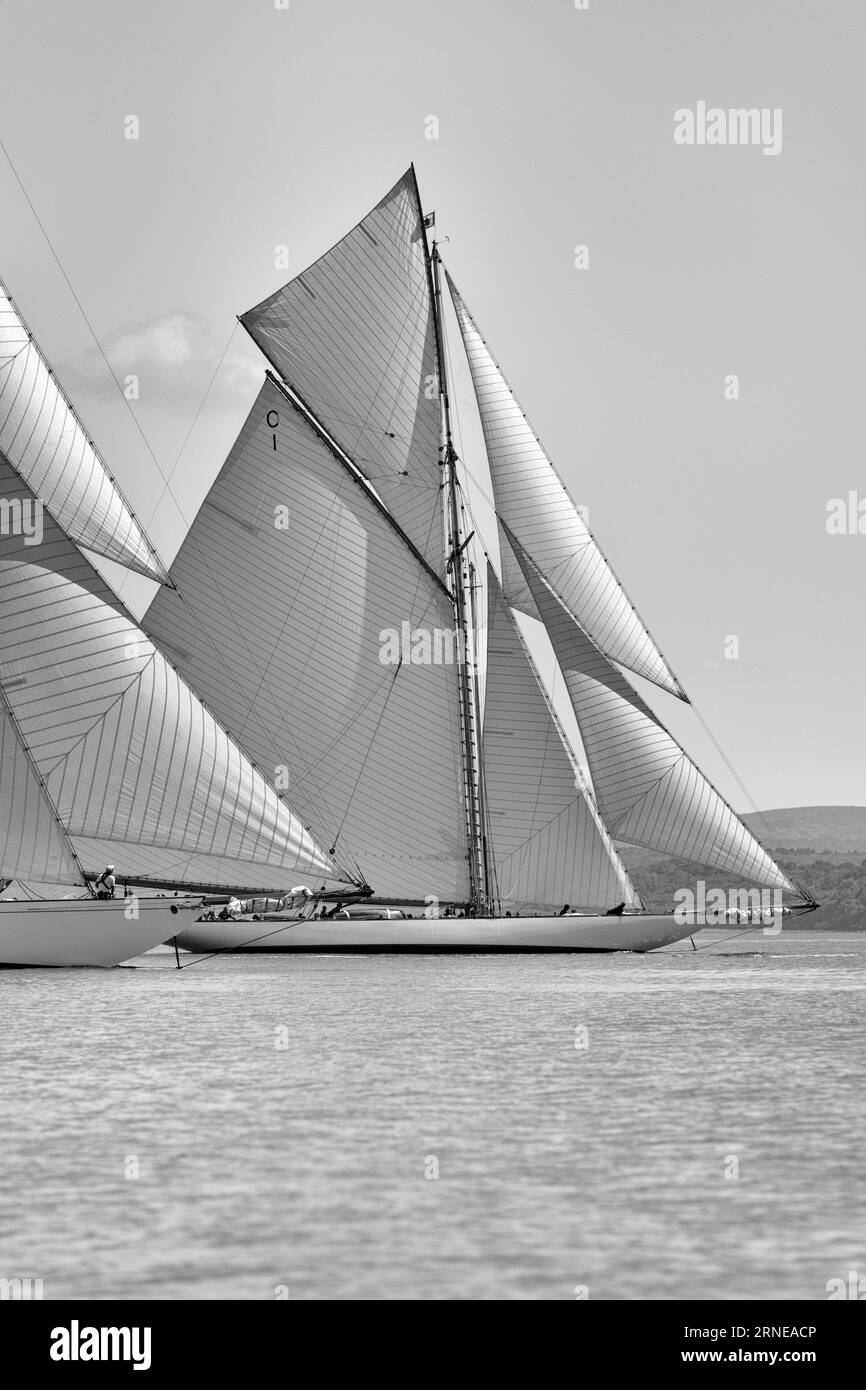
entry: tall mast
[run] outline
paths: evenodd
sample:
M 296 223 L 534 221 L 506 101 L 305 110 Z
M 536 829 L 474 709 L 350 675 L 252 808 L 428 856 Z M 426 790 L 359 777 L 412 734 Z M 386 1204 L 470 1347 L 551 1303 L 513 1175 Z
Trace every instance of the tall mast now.
M 470 565 L 467 549 L 470 538 L 463 534 L 457 470 L 458 456 L 454 447 L 444 346 L 439 254 L 435 239 L 429 253 L 438 369 L 444 475 L 450 544 L 448 575 L 458 637 L 458 678 L 466 803 L 471 909 L 473 916 L 486 916 L 491 912 L 481 790 L 475 629 L 471 619 L 472 598 Z

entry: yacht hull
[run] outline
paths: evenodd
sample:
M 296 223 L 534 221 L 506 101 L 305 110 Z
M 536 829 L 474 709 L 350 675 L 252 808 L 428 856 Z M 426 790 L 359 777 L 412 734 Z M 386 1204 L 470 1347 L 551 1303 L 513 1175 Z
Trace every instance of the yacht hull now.
M 126 917 L 131 899 L 98 900 L 85 898 L 42 901 L 0 901 L 0 966 L 72 967 L 77 966 L 110 967 L 133 958 L 174 936 L 181 925 L 191 923 L 201 911 L 201 898 L 138 898 L 136 917 Z
M 649 951 L 689 937 L 698 927 L 677 923 L 672 915 L 635 915 L 621 916 L 571 916 L 473 919 L 416 919 L 292 920 L 270 917 L 257 922 L 197 923 L 176 933 L 178 945 L 186 951 L 201 953 L 220 951 L 251 953 L 320 952 L 432 953 L 513 953 Z

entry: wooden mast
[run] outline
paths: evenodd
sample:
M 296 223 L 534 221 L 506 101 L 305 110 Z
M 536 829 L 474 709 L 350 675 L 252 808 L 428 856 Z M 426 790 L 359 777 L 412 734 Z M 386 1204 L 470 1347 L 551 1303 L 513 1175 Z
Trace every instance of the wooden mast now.
M 480 770 L 480 732 L 478 727 L 477 670 L 475 658 L 475 630 L 470 618 L 472 601 L 470 568 L 466 550 L 471 536 L 464 538 L 459 499 L 458 456 L 454 447 L 444 346 L 439 256 L 435 239 L 428 253 L 432 293 L 443 442 L 442 450 L 450 546 L 448 573 L 458 635 L 458 678 L 466 803 L 471 914 L 476 917 L 491 916 L 486 839 L 484 831 Z

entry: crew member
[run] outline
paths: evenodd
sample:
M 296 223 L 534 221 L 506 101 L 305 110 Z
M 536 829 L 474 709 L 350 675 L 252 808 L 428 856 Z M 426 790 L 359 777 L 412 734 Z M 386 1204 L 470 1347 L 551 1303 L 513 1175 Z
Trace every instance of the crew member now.
M 115 895 L 115 890 L 116 880 L 114 874 L 114 865 L 109 865 L 104 869 L 102 873 L 95 881 L 96 895 L 98 899 L 113 899 Z

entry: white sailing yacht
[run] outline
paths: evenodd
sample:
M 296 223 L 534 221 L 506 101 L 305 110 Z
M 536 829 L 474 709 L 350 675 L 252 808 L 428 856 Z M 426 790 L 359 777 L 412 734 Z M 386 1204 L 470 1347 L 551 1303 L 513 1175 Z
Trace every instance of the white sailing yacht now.
M 137 624 L 87 556 L 99 554 L 169 587 L 172 581 L 121 494 L 6 290 L 0 285 L 0 890 L 0 965 L 114 965 L 166 940 L 201 913 L 202 893 L 96 899 L 92 882 L 107 863 L 115 864 L 121 883 L 178 889 L 260 881 L 267 887 L 282 887 L 297 876 L 333 873 L 331 857 L 320 849 L 285 802 Z M 26 885 L 58 885 L 53 898 Z
M 614 841 L 626 841 L 713 866 L 811 905 L 670 734 L 624 673 L 637 672 L 670 699 L 687 697 L 580 516 L 450 278 L 448 282 L 476 394 L 491 475 L 499 562 L 471 519 L 466 477 L 454 446 L 444 332 L 441 261 L 411 168 L 365 218 L 324 256 L 240 319 L 269 362 L 263 386 L 172 567 L 173 585 L 162 586 L 145 618 L 148 632 L 254 760 L 285 788 L 303 823 L 332 858 L 336 881 L 323 875 L 306 905 L 259 921 L 199 922 L 176 938 L 189 950 L 648 950 L 688 936 L 697 924 L 644 912 Z M 544 624 L 577 719 L 588 777 L 560 721 L 520 626 L 520 614 Z M 356 904 L 350 912 L 321 916 L 325 901 Z M 402 908 L 410 919 L 383 919 L 379 904 Z

